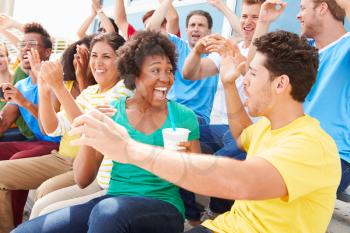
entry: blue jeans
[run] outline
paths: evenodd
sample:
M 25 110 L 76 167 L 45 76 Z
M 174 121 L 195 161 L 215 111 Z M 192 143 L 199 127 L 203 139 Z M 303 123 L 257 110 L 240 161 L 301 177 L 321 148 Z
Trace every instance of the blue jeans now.
M 0 142 L 20 141 L 24 141 L 29 140 L 26 137 L 21 134 L 18 128 L 9 128 L 8 130 L 3 133 L 4 134 L 0 136 Z
M 207 228 L 203 226 L 200 226 L 193 228 L 190 230 L 183 233 L 213 233 L 213 231 L 212 231 Z
M 38 217 L 22 224 L 12 231 L 14 233 L 26 233 L 30 232 L 53 233 L 84 233 L 88 232 L 93 233 L 160 233 L 168 232 L 171 233 L 178 233 L 183 231 L 183 218 L 179 211 L 172 205 L 166 202 L 152 198 L 123 196 L 117 196 L 105 195 L 83 204 L 69 207 Z
M 197 204 L 195 195 L 194 193 L 184 189 L 180 188 L 179 191 L 182 199 L 184 203 L 185 209 L 185 216 L 187 220 L 198 221 L 200 220 L 201 212 L 201 211 L 198 204 Z M 207 124 L 206 120 L 202 117 L 201 116 L 197 116 L 198 123 L 200 127 L 207 125 Z
M 350 184 L 350 163 L 342 159 L 341 160 L 342 175 L 341 179 L 340 184 L 338 188 L 337 193 L 343 192 Z
M 228 157 L 239 160 L 244 160 L 246 157 L 246 153 L 238 148 L 235 139 L 233 138 L 228 125 L 205 125 L 200 127 L 200 139 L 202 151 L 203 153 L 212 154 L 219 156 L 223 156 Z M 209 204 L 209 209 L 214 212 L 220 214 L 230 210 L 234 202 L 233 200 L 229 200 L 218 198 L 211 197 Z
M 197 204 L 195 195 L 194 193 L 189 191 L 182 188 L 179 188 L 179 191 L 182 199 L 184 203 L 185 209 L 185 216 L 187 220 L 198 221 L 200 220 L 201 216 L 201 209 L 200 209 L 198 204 Z
M 244 160 L 246 156 L 246 153 L 238 148 L 235 139 L 233 138 L 228 125 L 222 125 L 206 125 L 200 126 L 200 140 L 202 152 L 207 154 L 211 154 L 233 158 L 239 160 Z
M 205 126 L 203 125 L 208 125 L 207 120 L 206 122 L 205 118 L 202 117 L 197 115 L 197 118 L 199 126 L 203 126 L 201 125 Z

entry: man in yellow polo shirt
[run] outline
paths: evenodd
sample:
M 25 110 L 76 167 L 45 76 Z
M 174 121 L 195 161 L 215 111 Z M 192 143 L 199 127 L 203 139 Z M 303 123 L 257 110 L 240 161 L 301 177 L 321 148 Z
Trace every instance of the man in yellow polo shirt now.
M 121 163 L 130 163 L 152 172 L 158 176 L 188 190 L 204 195 L 237 200 L 229 212 L 219 215 L 216 219 L 204 222 L 200 227 L 194 228 L 187 233 L 286 233 L 290 232 L 311 233 L 324 233 L 331 219 L 336 197 L 336 192 L 340 179 L 340 161 L 335 143 L 321 128 L 318 121 L 303 112 L 303 102 L 315 81 L 318 67 L 318 51 L 296 34 L 284 31 L 277 31 L 262 36 L 254 41 L 257 51 L 254 58 L 250 64 L 244 80 L 244 88 L 248 99 L 242 105 L 236 88 L 235 81 L 245 64 L 240 64 L 237 69 L 233 68 L 236 64 L 228 46 L 219 52 L 223 58 L 220 69 L 220 76 L 224 85 L 230 129 L 239 146 L 247 152 L 247 159 L 242 161 L 221 157 L 188 154 L 166 150 L 135 142 L 128 135 L 124 128 L 116 124 L 110 119 L 95 111 L 75 119 L 71 134 L 85 132 L 84 136 L 72 142 L 76 145 L 90 145 L 112 159 Z M 243 106 L 248 108 L 249 115 L 263 117 L 258 123 L 252 124 Z M 215 42 L 208 41 L 208 48 L 221 47 Z

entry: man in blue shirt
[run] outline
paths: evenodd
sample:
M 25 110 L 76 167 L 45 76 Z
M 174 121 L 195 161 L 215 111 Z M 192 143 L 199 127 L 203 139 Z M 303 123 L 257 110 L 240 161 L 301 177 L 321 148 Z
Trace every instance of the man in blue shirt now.
M 320 122 L 322 127 L 336 142 L 341 160 L 342 170 L 342 178 L 338 189 L 338 193 L 343 191 L 350 185 L 350 103 L 349 99 L 350 95 L 350 32 L 346 32 L 343 24 L 346 13 L 350 11 L 350 5 L 349 1 L 335 0 L 322 1 L 316 0 L 301 0 L 301 8 L 297 17 L 301 24 L 301 32 L 304 37 L 311 38 L 311 42 L 319 49 L 320 63 L 316 82 L 305 100 L 304 107 L 305 112 L 311 116 L 317 118 Z
M 21 69 L 30 76 L 17 82 L 15 86 L 8 83 L 2 84 L 1 87 L 4 92 L 4 97 L 7 103 L 0 113 L 0 133 L 6 131 L 15 121 L 20 114 L 35 136 L 35 140 L 29 141 L 0 142 L 0 160 L 9 160 L 20 159 L 39 156 L 48 154 L 53 150 L 57 149 L 61 137 L 49 137 L 41 132 L 38 119 L 38 93 L 37 78 L 29 62 L 29 54 L 32 48 L 37 50 L 41 61 L 48 60 L 50 56 L 52 48 L 52 43 L 49 35 L 45 29 L 39 23 L 29 23 L 24 26 L 24 35 L 23 40 L 19 42 L 18 46 L 20 51 Z M 0 232 L 8 232 L 12 229 L 14 225 L 20 223 L 23 215 L 23 208 L 27 197 L 28 191 L 20 190 L 9 193 L 5 191 L 3 186 L 1 186 L 0 199 Z M 11 208 L 11 199 L 13 200 Z M 15 182 L 15 177 L 12 178 Z

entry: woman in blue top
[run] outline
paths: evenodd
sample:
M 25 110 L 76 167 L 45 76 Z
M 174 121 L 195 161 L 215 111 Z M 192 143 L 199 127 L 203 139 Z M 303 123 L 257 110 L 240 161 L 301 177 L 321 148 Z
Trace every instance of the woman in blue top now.
M 126 163 L 122 164 L 114 162 L 110 183 L 107 195 L 92 200 L 84 204 L 67 208 L 41 216 L 19 226 L 14 232 L 63 232 L 124 233 L 128 232 L 137 233 L 178 233 L 183 231 L 184 207 L 178 187 L 140 168 Z M 164 36 L 158 33 L 150 32 L 140 32 L 132 38 L 118 50 L 118 68 L 120 76 L 124 79 L 125 85 L 130 90 L 135 89 L 135 95 L 129 98 L 124 98 L 112 104 L 118 110 L 113 120 L 125 127 L 130 135 L 134 140 L 152 145 L 163 146 L 162 129 L 171 127 L 167 105 L 169 101 L 173 114 L 176 127 L 190 129 L 188 149 L 192 152 L 199 152 L 199 132 L 197 119 L 194 113 L 186 107 L 166 99 L 167 94 L 173 82 L 174 72 L 176 68 L 176 55 L 174 45 Z M 85 187 L 94 180 L 103 157 L 100 153 L 89 147 L 83 145 L 74 164 L 75 179 L 80 187 Z

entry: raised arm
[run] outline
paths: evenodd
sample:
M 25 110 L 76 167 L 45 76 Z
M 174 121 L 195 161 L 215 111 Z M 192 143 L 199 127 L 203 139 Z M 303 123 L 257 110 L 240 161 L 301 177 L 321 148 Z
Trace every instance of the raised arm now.
M 270 24 L 278 18 L 284 11 L 287 5 L 288 4 L 281 0 L 267 0 L 262 4 L 259 16 L 259 18 L 254 34 L 252 41 L 253 42 L 257 38 L 267 33 L 269 28 Z M 246 69 L 248 69 L 250 63 L 254 57 L 256 52 L 256 48 L 253 43 L 250 44 L 246 65 Z
M 245 72 L 245 66 L 246 58 L 242 56 L 238 47 L 234 41 L 229 40 L 217 35 L 212 37 L 208 39 L 206 49 L 210 52 L 215 52 L 219 54 L 222 59 L 220 66 L 220 76 L 222 83 L 224 87 L 226 104 L 227 110 L 227 116 L 231 133 L 234 138 L 236 139 L 238 147 L 242 148 L 241 147 L 240 142 L 240 136 L 243 130 L 252 124 L 252 123 L 246 112 L 239 96 L 236 84 L 236 80 Z
M 101 23 L 101 25 L 106 31 L 107 32 L 115 32 L 115 30 L 110 19 L 107 17 L 103 11 L 102 7 L 100 3 L 100 0 L 93 0 L 93 6 L 94 6 L 97 13 L 97 15 Z
M 167 21 L 166 27 L 166 31 L 171 34 L 178 35 L 179 31 L 180 33 L 179 20 L 179 16 L 173 4 L 171 4 L 165 17 Z M 162 2 L 162 0 L 159 1 Z
M 52 99 L 52 93 L 50 87 L 46 86 L 48 85 L 40 78 L 40 80 L 38 80 L 38 87 L 39 103 L 40 101 L 39 108 L 39 121 L 44 133 L 48 134 L 51 133 L 57 128 L 58 124 L 58 120 L 57 118 L 55 109 L 51 97 Z
M 218 69 L 213 61 L 209 58 L 201 58 L 202 53 L 203 54 L 208 53 L 206 49 L 206 42 L 210 36 L 210 35 L 200 39 L 185 60 L 182 72 L 184 78 L 190 80 L 199 80 L 216 74 L 219 72 Z
M 5 14 L 1 13 L 0 16 L 0 27 L 4 28 L 5 29 L 16 29 L 22 32 L 23 32 L 23 24 L 15 20 L 11 17 Z
M 155 11 L 151 17 L 150 17 L 149 21 L 146 26 L 146 30 L 156 31 L 160 31 L 161 30 L 161 26 L 166 16 L 171 5 L 173 0 L 162 0 L 159 6 Z
M 29 54 L 29 59 L 32 69 L 36 73 L 38 85 L 38 94 L 39 98 L 38 115 L 39 123 L 41 129 L 43 133 L 47 134 L 53 132 L 57 128 L 58 124 L 58 120 L 56 114 L 56 109 L 52 100 L 52 95 L 51 89 L 45 81 L 44 79 L 46 75 L 44 70 L 41 71 L 41 64 L 39 55 L 37 51 L 33 49 Z
M 83 23 L 78 30 L 77 33 L 78 38 L 81 39 L 86 36 L 86 33 L 88 29 L 93 21 L 97 14 L 96 9 L 96 5 L 95 7 L 94 2 L 92 2 L 91 8 L 91 12 L 89 16 L 85 19 Z
M 229 56 L 223 58 L 220 70 L 220 77 L 224 87 L 225 96 L 227 111 L 227 115 L 230 129 L 232 136 L 236 139 L 238 148 L 243 149 L 241 145 L 240 136 L 244 129 L 253 123 L 252 122 L 247 114 L 239 96 L 236 84 L 235 83 L 236 79 L 241 75 L 242 71 L 245 67 L 245 63 L 242 63 L 237 66 L 235 63 L 233 58 Z
M 15 46 L 17 46 L 17 44 L 20 40 L 19 38 L 9 31 L 5 29 L 1 28 L 0 29 L 0 34 L 2 34 L 9 42 Z
M 17 46 L 17 43 L 21 40 L 17 36 L 10 31 L 8 30 L 11 29 L 16 29 L 22 32 L 23 32 L 23 25 L 5 14 L 0 14 L 0 34 L 1 34 L 8 39 L 7 40 L 15 46 Z
M 83 113 L 79 106 L 75 102 L 74 98 L 65 87 L 63 81 L 63 74 L 62 65 L 58 62 L 52 62 L 48 61 L 43 63 L 41 68 L 40 75 L 43 80 L 49 85 L 51 89 L 54 93 L 65 111 L 70 122 L 72 122 L 75 118 Z
M 240 22 L 239 18 L 222 0 L 208 0 L 208 3 L 212 5 L 218 9 L 218 10 L 224 14 L 224 15 L 228 20 L 232 29 L 235 33 L 235 34 L 239 36 L 241 35 L 240 28 Z
M 78 82 L 80 92 L 82 91 L 90 85 L 94 84 L 94 80 L 88 75 L 89 63 L 89 52 L 87 48 L 79 45 L 77 45 L 77 52 L 74 56 L 73 63 L 74 68 L 77 82 Z
M 115 5 L 114 20 L 119 29 L 122 33 L 125 38 L 129 37 L 128 36 L 128 30 L 129 22 L 128 24 L 126 13 L 124 4 L 124 0 L 116 0 Z

